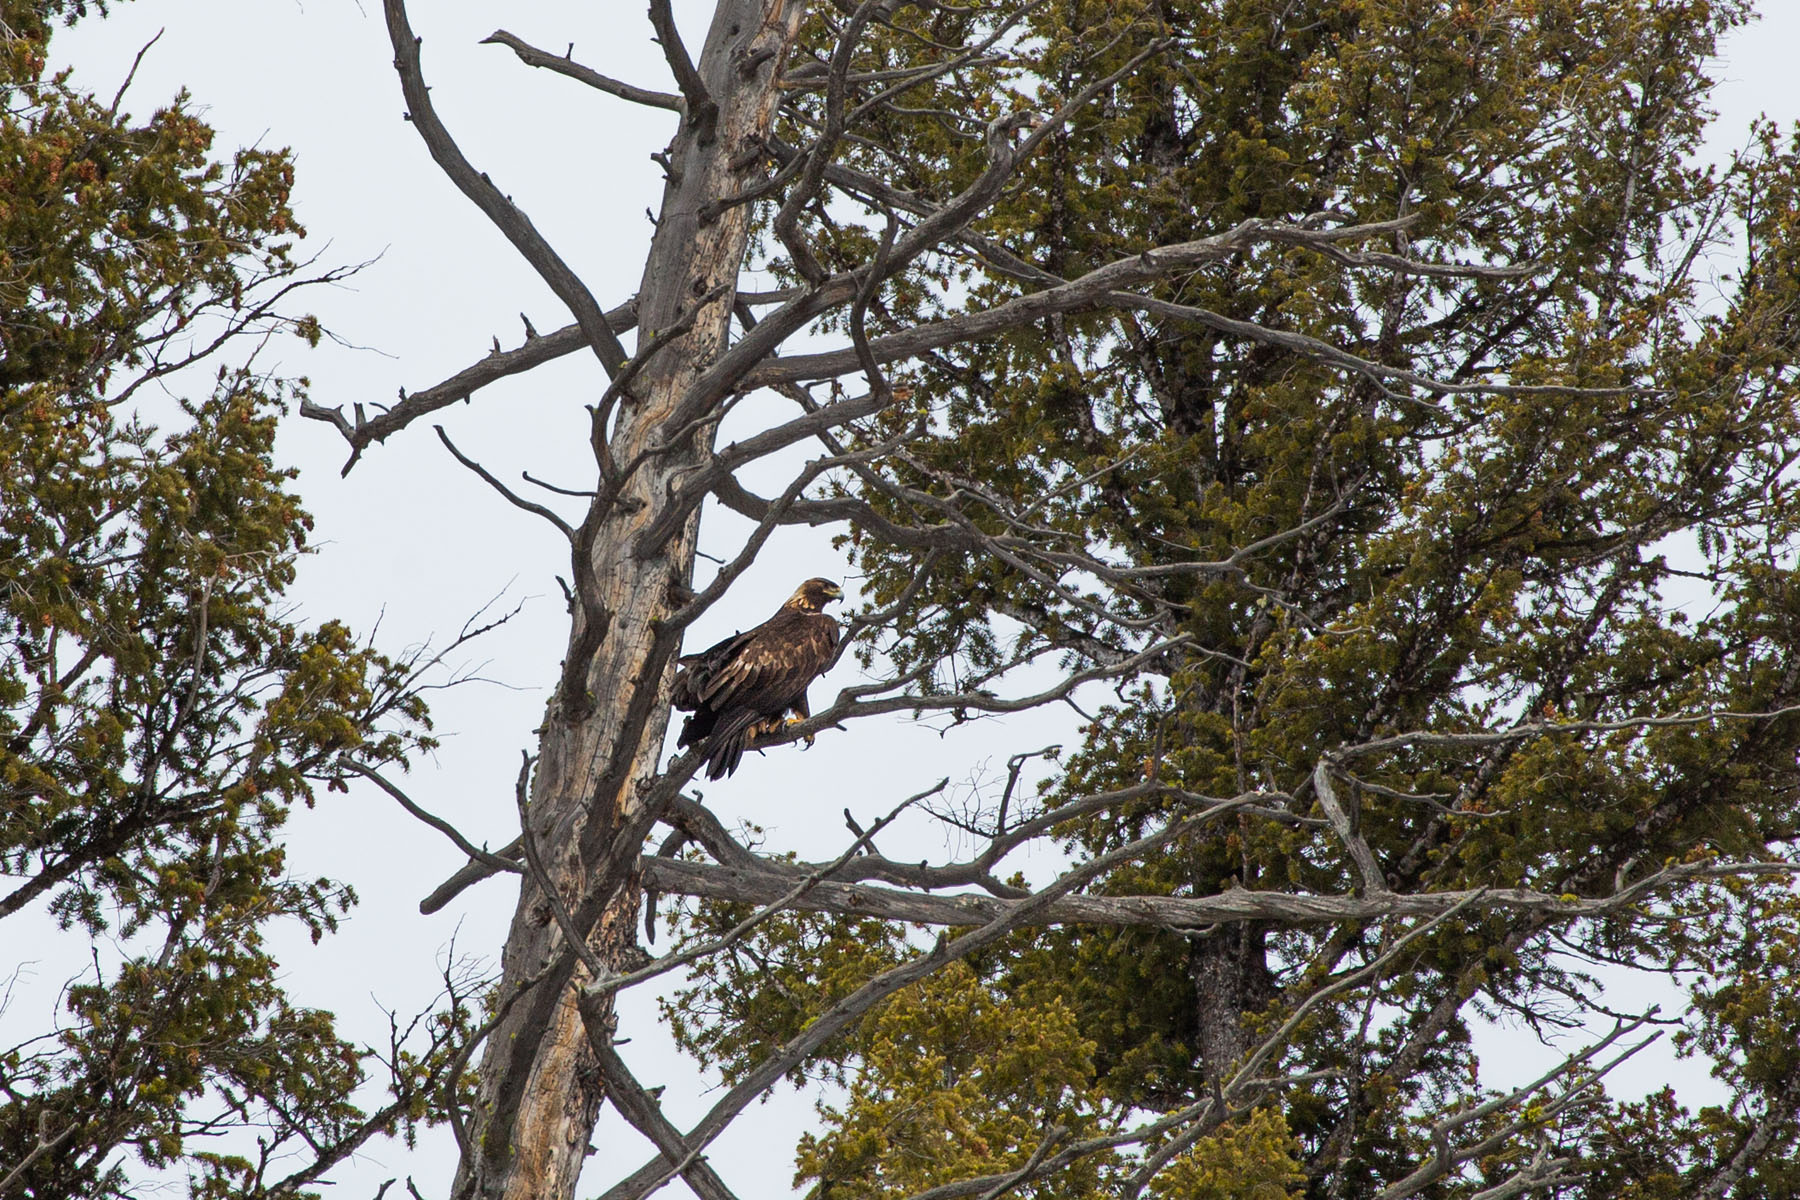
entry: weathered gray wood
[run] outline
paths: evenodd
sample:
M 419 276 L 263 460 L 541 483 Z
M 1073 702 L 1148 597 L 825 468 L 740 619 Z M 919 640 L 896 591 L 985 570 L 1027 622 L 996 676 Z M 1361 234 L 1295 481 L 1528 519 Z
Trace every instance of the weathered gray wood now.
M 1656 890 L 1641 884 L 1609 897 L 1575 899 L 1519 888 L 1371 895 L 1316 895 L 1237 888 L 1204 897 L 1071 895 L 1037 910 L 1028 926 L 1067 924 L 1138 926 L 1193 930 L 1224 923 L 1275 921 L 1287 924 L 1323 924 L 1438 915 L 1458 906 L 1529 911 L 1560 917 L 1590 916 L 1644 900 Z M 868 916 L 934 926 L 979 926 L 1005 916 L 1023 901 L 976 894 L 937 895 L 881 886 L 820 881 L 789 905 L 794 909 Z M 643 860 L 643 882 L 658 892 L 764 905 L 778 900 L 795 885 L 794 874 L 654 857 Z M 1787 864 L 1739 864 L 1702 872 L 1670 869 L 1649 882 L 1670 884 L 1704 874 L 1786 874 L 1794 869 Z
M 564 903 L 602 963 L 620 967 L 636 952 L 633 935 L 639 903 L 636 857 L 651 820 L 639 784 L 653 775 L 667 722 L 666 670 L 680 637 L 666 622 L 689 596 L 696 517 L 648 555 L 632 547 L 681 477 L 703 465 L 710 452 L 710 430 L 673 429 L 672 418 L 693 382 L 725 349 L 750 212 L 743 206 L 700 220 L 704 203 L 754 184 L 762 159 L 747 152 L 765 135 L 779 98 L 775 76 L 796 31 L 804 5 L 793 0 L 721 0 L 695 70 L 717 111 L 686 117 L 669 150 L 671 168 L 637 303 L 640 349 L 673 330 L 664 350 L 614 372 L 617 421 L 601 449 L 598 493 L 575 539 L 576 610 L 561 689 L 543 728 L 527 829 Z M 571 1196 L 588 1151 L 604 1084 L 570 986 L 585 979 L 533 878 L 525 879 L 502 959 L 502 995 L 521 994 L 485 1043 L 480 1088 L 453 1194 L 503 1200 L 557 1200 Z

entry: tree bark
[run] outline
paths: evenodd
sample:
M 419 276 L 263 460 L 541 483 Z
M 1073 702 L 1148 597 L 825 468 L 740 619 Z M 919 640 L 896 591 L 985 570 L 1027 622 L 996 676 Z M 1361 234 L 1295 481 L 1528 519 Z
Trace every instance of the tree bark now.
M 1192 943 L 1189 966 L 1194 985 L 1202 1065 L 1208 1084 L 1216 1085 L 1230 1079 L 1234 1065 L 1252 1049 L 1257 1041 L 1245 1024 L 1248 1017 L 1268 1007 L 1277 997 L 1276 981 L 1266 962 L 1266 926 L 1253 922 L 1228 926 Z
M 644 811 L 644 784 L 655 775 L 667 722 L 667 671 L 680 637 L 662 624 L 690 595 L 696 517 L 650 555 L 633 554 L 636 538 L 660 513 L 676 482 L 711 456 L 712 425 L 688 433 L 668 427 L 690 385 L 727 347 L 737 274 L 746 248 L 750 206 L 733 206 L 703 222 L 703 205 L 742 192 L 759 179 L 760 153 L 779 98 L 777 75 L 805 9 L 801 0 L 720 0 L 696 69 L 705 97 L 689 87 L 638 303 L 639 347 L 688 322 L 688 330 L 651 357 L 620 395 L 597 496 L 576 538 L 577 605 L 561 687 L 543 728 L 526 826 L 563 901 L 602 962 L 619 968 L 638 956 L 634 933 L 639 902 L 638 853 L 654 813 Z M 588 974 L 568 955 L 550 904 L 526 875 L 502 959 L 502 1000 L 514 1000 L 485 1043 L 478 1096 L 453 1194 L 505 1200 L 555 1200 L 572 1196 L 586 1156 L 604 1089 L 574 996 Z M 659 448 L 626 475 L 617 471 L 651 447 Z

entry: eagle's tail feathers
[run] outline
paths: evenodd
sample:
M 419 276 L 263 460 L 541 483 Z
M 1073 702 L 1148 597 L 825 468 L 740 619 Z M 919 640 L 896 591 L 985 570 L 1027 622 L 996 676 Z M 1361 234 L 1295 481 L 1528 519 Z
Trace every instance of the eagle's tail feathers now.
M 705 745 L 708 755 L 707 774 L 709 779 L 715 781 L 734 773 L 741 761 L 752 729 L 757 722 L 756 713 L 740 712 L 714 727 Z
M 740 730 L 740 733 L 727 740 L 717 742 L 708 763 L 707 776 L 709 780 L 717 781 L 734 773 L 741 761 L 745 749 L 746 733 Z

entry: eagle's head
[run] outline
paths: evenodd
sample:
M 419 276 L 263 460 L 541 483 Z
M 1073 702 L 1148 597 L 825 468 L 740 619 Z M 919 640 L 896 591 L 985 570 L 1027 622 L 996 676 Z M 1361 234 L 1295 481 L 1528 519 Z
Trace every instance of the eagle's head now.
M 835 582 L 822 578 L 811 578 L 802 583 L 785 603 L 784 607 L 813 612 L 822 611 L 824 605 L 843 596 L 842 590 Z

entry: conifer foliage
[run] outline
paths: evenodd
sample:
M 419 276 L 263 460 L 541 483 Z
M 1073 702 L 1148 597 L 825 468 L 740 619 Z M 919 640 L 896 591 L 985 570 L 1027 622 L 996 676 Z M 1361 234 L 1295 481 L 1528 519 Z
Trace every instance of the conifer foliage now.
M 1076 312 L 917 356 L 894 375 L 909 393 L 847 445 L 907 444 L 856 469 L 839 490 L 900 527 L 927 515 L 963 536 L 906 540 L 869 520 L 848 535 L 872 605 L 905 608 L 881 651 L 930 691 L 966 692 L 1025 660 L 1116 673 L 1117 689 L 1035 802 L 964 813 L 965 832 L 1003 842 L 1034 819 L 1080 861 L 1107 854 L 1216 804 L 1236 809 L 1094 879 L 1091 890 L 1113 896 L 1358 895 L 1380 919 L 1337 920 L 1275 907 L 1159 931 L 1067 923 L 936 980 L 960 994 L 931 1022 L 898 999 L 826 1057 L 850 1091 L 802 1150 L 799 1177 L 829 1196 L 904 1197 L 961 1177 L 1034 1195 L 1469 1195 L 1564 1189 L 1591 1196 L 1698 1196 L 1786 1184 L 1800 1091 L 1790 1020 L 1796 939 L 1789 880 L 1800 747 L 1800 578 L 1795 571 L 1797 145 L 1766 123 L 1726 167 L 1697 162 L 1714 39 L 1748 11 L 1729 4 L 1057 3 L 1031 9 L 1013 62 L 880 113 L 842 159 L 878 210 L 967 183 L 950 113 L 991 113 L 1031 82 L 1073 96 L 1163 45 L 1047 140 L 979 228 L 1015 257 L 985 272 L 947 254 L 867 317 L 874 352 L 971 307 L 992 307 L 1163 245 L 1264 222 L 1391 220 L 1392 228 L 1355 249 L 1263 245 Z M 738 955 L 711 960 L 674 1011 L 685 1044 L 729 1074 L 777 1048 L 846 994 L 844 956 L 818 953 L 827 917 L 769 925 Z M 1595 1080 L 1660 1026 L 1733 1086 L 1724 1107 L 1609 1103 Z M 1585 1041 L 1552 1076 L 1516 1096 L 1484 1087 L 1469 1028 L 1478 1017 Z M 982 44 L 991 10 L 942 10 L 896 30 L 857 64 L 871 76 L 920 68 L 937 43 Z M 1268 1182 L 1195 1183 L 1230 1159 L 1215 1130 L 1261 1130 L 1272 1113 L 1286 1136 L 1259 1151 Z M 1686 1012 L 1621 999 L 1595 972 L 1622 968 L 1664 980 Z M 833 214 L 813 228 L 845 265 L 866 255 L 880 231 Z M 1422 892 L 1469 905 L 1413 923 L 1394 920 Z M 1128 1154 L 1107 1143 L 1150 1115 L 1173 1123 Z M 1012 1053 L 1035 1045 L 1036 1093 L 1006 1083 Z M 863 932 L 865 978 L 895 960 Z M 709 916 L 715 934 L 744 914 L 730 907 Z
M 373 768 L 428 743 L 412 666 L 374 653 L 340 623 L 299 624 L 284 597 L 311 524 L 271 456 L 276 420 L 299 386 L 257 373 L 236 346 L 284 329 L 317 339 L 310 319 L 283 315 L 277 304 L 308 276 L 293 255 L 292 164 L 282 151 L 213 156 L 211 131 L 182 98 L 143 121 L 45 71 L 46 42 L 63 5 L 5 3 L 0 122 L 0 943 L 23 949 L 22 926 L 53 918 L 69 940 L 92 940 L 91 967 L 67 983 L 51 1012 L 25 1014 L 16 976 L 0 992 L 12 1005 L 6 1028 L 37 1034 L 0 1048 L 0 1195 L 90 1200 L 137 1193 L 148 1169 L 167 1169 L 197 1196 L 262 1196 L 316 1177 L 369 1138 L 421 1118 L 456 1018 L 447 1015 L 374 1054 L 337 1036 L 332 1015 L 290 1003 L 264 939 L 272 922 L 297 922 L 317 940 L 354 900 L 347 885 L 289 873 L 278 832 L 289 809 L 347 777 L 350 763 Z M 392 1076 L 389 1104 L 366 1113 L 352 1097 L 373 1073 Z

